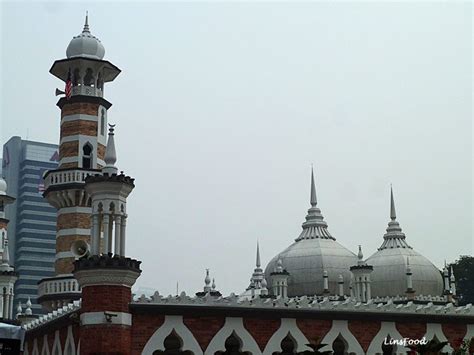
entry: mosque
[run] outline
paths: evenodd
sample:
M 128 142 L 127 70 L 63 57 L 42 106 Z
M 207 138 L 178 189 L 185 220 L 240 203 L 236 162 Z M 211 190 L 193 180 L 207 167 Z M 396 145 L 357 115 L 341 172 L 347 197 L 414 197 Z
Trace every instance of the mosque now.
M 397 219 L 393 191 L 391 191 L 389 222 L 378 250 L 366 259 L 360 246 L 357 254 L 344 247 L 330 232 L 318 203 L 314 175 L 311 171 L 309 208 L 300 233 L 288 247 L 275 255 L 263 269 L 257 245 L 256 264 L 247 289 L 226 296 L 219 293 L 207 270 L 203 289 L 193 293 L 164 297 L 157 292 L 150 297 L 132 295 L 131 289 L 141 272 L 140 262 L 126 254 L 127 219 L 138 212 L 127 210 L 127 201 L 135 186 L 135 180 L 116 168 L 115 127 L 108 123 L 108 111 L 112 104 L 104 98 L 104 86 L 120 74 L 120 69 L 104 58 L 105 50 L 99 39 L 91 34 L 87 18 L 83 30 L 69 42 L 65 59 L 56 60 L 49 71 L 67 86 L 57 104 L 60 110 L 59 168 L 45 173 L 45 198 L 57 209 L 56 276 L 40 281 L 38 300 L 48 313 L 39 317 L 19 307 L 13 312 L 11 289 L 17 275 L 8 263 L 6 223 L 2 208 L 14 198 L 7 195 L 5 183 L 0 180 L 0 221 L 2 260 L 0 267 L 0 285 L 3 289 L 0 310 L 6 319 L 18 318 L 26 329 L 24 355 L 123 354 L 172 354 L 201 355 L 230 354 L 263 355 L 310 353 L 321 343 L 321 351 L 336 354 L 407 354 L 409 350 L 406 344 L 392 343 L 387 340 L 428 340 L 446 341 L 443 351 L 449 354 L 474 337 L 474 308 L 470 305 L 459 307 L 456 301 L 456 281 L 451 269 L 440 270 L 425 257 L 412 248 Z

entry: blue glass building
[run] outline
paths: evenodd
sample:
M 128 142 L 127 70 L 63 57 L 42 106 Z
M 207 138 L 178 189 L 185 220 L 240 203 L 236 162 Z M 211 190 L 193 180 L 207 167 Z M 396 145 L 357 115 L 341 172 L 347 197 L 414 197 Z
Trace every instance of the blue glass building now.
M 14 310 L 20 301 L 24 307 L 27 300 L 31 298 L 33 313 L 38 314 L 42 313 L 41 305 L 36 302 L 38 291 L 38 281 L 44 278 L 54 276 L 55 247 L 56 231 L 56 211 L 42 195 L 44 187 L 42 178 L 45 171 L 57 168 L 59 159 L 57 145 L 24 140 L 19 137 L 12 137 L 3 147 L 2 174 L 8 185 L 8 194 L 16 198 L 16 202 L 6 208 L 6 218 L 10 220 L 8 227 L 9 244 L 11 261 L 19 274 L 19 278 L 15 286 Z

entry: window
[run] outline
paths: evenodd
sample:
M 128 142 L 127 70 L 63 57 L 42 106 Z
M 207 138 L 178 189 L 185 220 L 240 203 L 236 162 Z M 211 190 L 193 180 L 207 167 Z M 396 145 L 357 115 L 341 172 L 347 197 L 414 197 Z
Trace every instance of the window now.
M 82 167 L 86 169 L 91 169 L 92 167 L 92 151 L 93 149 L 91 144 L 90 143 L 86 143 L 83 147 Z
M 89 86 L 94 86 L 93 71 L 91 68 L 87 68 L 86 73 L 84 77 L 84 85 Z

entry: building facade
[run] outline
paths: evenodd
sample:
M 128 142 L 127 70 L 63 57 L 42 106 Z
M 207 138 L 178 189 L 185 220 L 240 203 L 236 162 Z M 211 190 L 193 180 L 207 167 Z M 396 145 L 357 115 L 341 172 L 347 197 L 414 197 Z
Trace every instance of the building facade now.
M 157 292 L 150 297 L 133 297 L 131 290 L 141 272 L 140 261 L 127 256 L 127 221 L 134 213 L 127 211 L 127 202 L 135 186 L 135 180 L 116 168 L 115 127 L 110 124 L 107 137 L 105 111 L 111 106 L 103 97 L 103 83 L 114 79 L 120 71 L 104 58 L 105 50 L 99 40 L 91 34 L 86 17 L 83 32 L 71 40 L 66 53 L 67 58 L 54 62 L 50 72 L 66 83 L 65 95 L 58 102 L 61 112 L 60 167 L 45 174 L 45 196 L 58 211 L 56 250 L 56 276 L 41 281 L 39 290 L 42 305 L 50 313 L 24 323 L 27 330 L 24 355 L 63 354 L 188 355 L 311 355 L 319 345 L 322 351 L 335 354 L 409 354 L 408 344 L 394 344 L 390 340 L 402 340 L 444 342 L 442 353 L 452 353 L 474 338 L 474 308 L 470 305 L 459 307 L 456 302 L 456 279 L 446 268 L 442 271 L 410 247 L 397 219 L 393 192 L 390 199 L 390 220 L 380 248 L 371 257 L 364 259 L 361 246 L 357 255 L 340 244 L 330 232 L 318 205 L 314 175 L 311 175 L 310 206 L 300 233 L 290 246 L 274 257 L 263 269 L 258 246 L 255 267 L 249 287 L 241 293 L 222 296 L 207 269 L 203 289 L 190 296 L 183 292 L 179 295 L 163 297 Z
M 3 147 L 3 154 L 2 173 L 8 185 L 8 194 L 17 198 L 14 203 L 6 207 L 6 216 L 10 221 L 8 226 L 10 261 L 20 276 L 15 286 L 15 296 L 14 303 L 16 307 L 20 302 L 24 305 L 31 298 L 32 308 L 35 313 L 42 314 L 42 307 L 37 303 L 38 291 L 38 282 L 42 279 L 53 275 L 54 269 L 56 234 L 56 212 L 43 197 L 44 187 L 43 175 L 50 169 L 55 169 L 58 165 L 58 146 L 53 144 L 24 140 L 19 137 L 12 137 Z

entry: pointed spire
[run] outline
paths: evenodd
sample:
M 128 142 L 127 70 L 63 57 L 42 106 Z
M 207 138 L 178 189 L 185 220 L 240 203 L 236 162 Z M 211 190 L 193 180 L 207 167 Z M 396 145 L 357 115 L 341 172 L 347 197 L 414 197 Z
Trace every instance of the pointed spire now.
M 16 313 L 17 319 L 21 314 L 22 316 L 22 311 L 23 313 L 21 303 L 20 301 L 18 304 L 17 311 L 17 315 Z
M 450 272 L 451 275 L 450 276 L 450 281 L 453 282 L 455 281 L 454 270 L 453 272 L 453 268 L 451 265 Z
M 215 280 L 213 277 L 212 282 L 212 286 L 211 284 L 212 290 L 213 290 L 217 289 L 216 288 Z
M 393 189 L 391 185 L 391 202 L 390 217 L 392 221 L 395 221 L 396 217 L 395 202 L 394 204 Z
M 303 230 L 296 240 L 297 241 L 304 239 L 313 239 L 317 238 L 326 239 L 330 239 L 335 240 L 335 238 L 331 236 L 327 228 L 327 224 L 325 221 L 320 209 L 317 206 L 316 188 L 315 187 L 314 170 L 312 166 L 311 171 L 311 181 L 310 202 L 311 206 L 308 210 L 308 212 L 305 219 L 307 220 L 302 224 Z
M 86 11 L 85 24 L 84 23 L 83 33 L 90 33 L 88 21 L 88 11 Z
M 115 125 L 109 124 L 109 130 L 107 146 L 106 148 L 104 160 L 106 164 L 106 165 L 102 170 L 103 172 L 108 174 L 110 175 L 114 174 L 117 174 L 118 169 L 115 165 L 117 159 L 114 140 L 114 129 Z
M 358 265 L 363 265 L 364 263 L 362 250 L 361 245 L 359 245 L 358 258 Z
M 257 244 L 256 261 L 256 267 L 259 268 L 261 267 L 261 263 L 259 247 L 259 243 L 257 240 Z
M 313 166 L 311 169 L 311 186 L 310 203 L 312 207 L 315 207 L 317 204 L 316 190 L 315 186 L 314 175 Z

